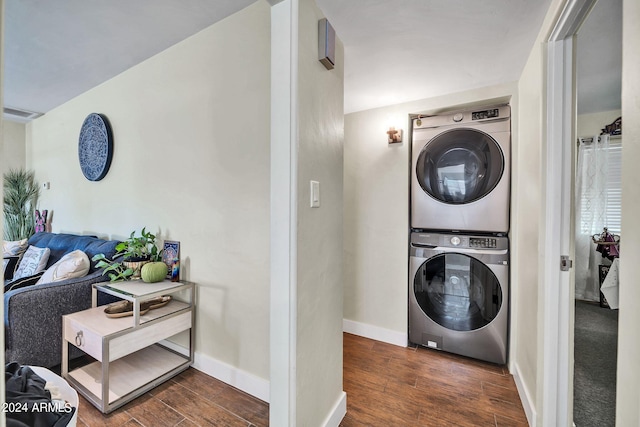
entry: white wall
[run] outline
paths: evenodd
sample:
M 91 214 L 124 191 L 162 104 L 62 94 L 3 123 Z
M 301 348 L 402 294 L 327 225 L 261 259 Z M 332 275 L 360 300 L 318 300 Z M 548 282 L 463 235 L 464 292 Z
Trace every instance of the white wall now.
M 640 288 L 636 282 L 639 274 L 638 261 L 640 257 L 640 222 L 637 217 L 640 207 L 640 181 L 638 171 L 638 165 L 640 161 L 640 105 L 640 49 L 640 3 L 636 0 L 623 0 L 623 39 L 622 100 L 623 136 L 625 142 L 623 146 L 622 181 L 622 225 L 625 235 L 621 243 L 620 274 L 620 301 L 618 347 L 616 424 L 620 426 L 640 425 L 640 368 L 638 364 L 640 357 L 640 312 L 638 305 L 640 298 Z
M 529 57 L 518 84 L 518 95 L 519 111 L 518 148 L 514 153 L 514 167 L 518 171 L 512 192 L 512 199 L 515 209 L 520 215 L 512 216 L 512 287 L 517 287 L 518 291 L 512 298 L 513 305 L 511 334 L 517 341 L 517 345 L 512 354 L 513 373 L 517 376 L 520 394 L 528 411 L 527 415 L 530 422 L 536 416 L 532 413 L 536 407 L 538 357 L 538 271 L 541 261 L 538 254 L 539 219 L 538 214 L 544 196 L 541 189 L 541 142 L 543 137 L 542 112 L 542 49 L 537 42 Z
M 342 192 L 344 116 L 343 111 L 343 48 L 338 34 L 336 40 L 336 67 L 329 72 L 318 60 L 318 20 L 323 17 L 314 0 L 286 0 L 277 2 L 272 8 L 272 86 L 271 253 L 271 392 L 270 425 L 337 426 L 346 412 L 346 396 L 342 389 L 342 307 L 343 285 L 342 262 L 342 223 L 343 203 Z M 310 208 L 310 180 L 320 182 L 320 208 Z
M 408 295 L 409 179 L 409 114 L 415 113 L 430 114 L 465 106 L 505 103 L 517 92 L 514 82 L 460 93 L 349 114 L 345 116 L 344 193 L 344 260 L 345 279 L 344 302 L 345 331 L 400 345 L 407 345 Z M 404 129 L 404 138 L 401 144 L 388 145 L 386 132 L 390 126 Z
M 318 60 L 318 22 L 323 16 L 313 0 L 299 0 L 298 88 L 298 123 L 297 208 L 298 235 L 297 252 L 297 359 L 296 364 L 297 426 L 321 426 L 337 410 L 336 406 L 345 405 L 342 380 L 343 256 L 343 182 L 344 92 L 343 88 L 344 58 L 340 35 L 336 34 L 336 67 L 329 71 Z M 320 182 L 320 208 L 310 208 L 310 180 Z
M 144 226 L 164 238 L 181 242 L 182 278 L 197 282 L 196 346 L 196 366 L 206 371 L 228 376 L 227 380 L 263 398 L 268 398 L 269 358 L 269 211 L 270 43 L 270 15 L 268 3 L 261 1 L 204 30 L 35 120 L 27 128 L 27 166 L 34 169 L 38 181 L 51 181 L 51 189 L 42 193 L 41 206 L 53 212 L 53 232 L 91 233 L 119 239 Z M 85 117 L 92 112 L 104 113 L 111 122 L 114 138 L 114 155 L 110 171 L 101 182 L 88 182 L 79 169 L 77 150 L 78 133 Z
M 512 218 L 512 248 L 517 245 L 517 250 L 512 251 L 512 275 L 512 286 L 517 286 L 519 291 L 514 305 L 517 309 L 512 318 L 512 336 L 517 342 L 513 364 L 513 371 L 527 417 L 531 425 L 539 424 L 542 419 L 542 378 L 544 367 L 542 356 L 545 344 L 542 328 L 545 306 L 539 302 L 544 299 L 544 288 L 539 284 L 544 258 L 544 248 L 540 247 L 540 236 L 544 235 L 541 219 L 545 217 L 544 204 L 545 196 L 542 191 L 544 147 L 546 131 L 544 112 L 546 99 L 544 45 L 565 0 L 553 0 L 551 4 L 518 83 L 519 125 L 518 136 L 519 148 L 515 165 L 519 170 L 513 193 L 514 210 L 519 213 Z
M 610 124 L 623 114 L 621 110 L 613 110 L 609 111 L 586 114 L 577 115 L 577 137 L 590 137 L 598 135 L 602 132 L 602 130 L 606 125 Z
M 4 120 L 2 135 L 4 144 L 1 153 L 2 153 L 1 158 L 2 159 L 0 172 L 4 174 L 6 172 L 11 169 L 18 169 L 26 167 L 25 155 L 26 133 L 25 124 L 11 121 Z

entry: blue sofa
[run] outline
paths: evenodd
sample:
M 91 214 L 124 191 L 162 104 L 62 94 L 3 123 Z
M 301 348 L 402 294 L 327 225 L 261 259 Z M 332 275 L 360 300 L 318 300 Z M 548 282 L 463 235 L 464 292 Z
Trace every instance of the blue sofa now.
M 52 367 L 61 364 L 62 336 L 62 315 L 84 310 L 91 307 L 91 296 L 92 284 L 108 280 L 92 260 L 90 270 L 87 276 L 53 283 L 34 285 L 8 291 L 4 296 L 5 346 L 5 363 L 16 361 L 22 365 L 33 365 L 47 367 Z M 47 265 L 48 268 L 68 253 L 78 249 L 84 251 L 90 259 L 99 252 L 111 258 L 116 252 L 115 247 L 119 242 L 100 239 L 92 236 L 84 236 L 43 232 L 33 235 L 29 240 L 29 245 L 49 248 L 51 252 Z M 98 305 L 114 301 L 109 296 L 99 293 Z M 77 349 L 69 355 L 75 357 L 82 354 Z

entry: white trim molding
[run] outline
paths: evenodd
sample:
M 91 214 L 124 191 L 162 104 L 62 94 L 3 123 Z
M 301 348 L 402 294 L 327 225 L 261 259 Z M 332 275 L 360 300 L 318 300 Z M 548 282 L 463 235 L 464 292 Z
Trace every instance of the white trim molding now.
M 353 320 L 343 319 L 343 331 L 352 334 L 402 347 L 407 347 L 408 343 L 408 334 L 372 325 L 354 321 Z
M 269 394 L 270 388 L 269 381 L 237 368 L 209 356 L 196 352 L 195 354 L 193 368 L 236 388 L 268 403 L 271 399 Z
M 535 426 L 537 419 L 537 414 L 535 410 L 535 405 L 530 393 L 529 392 L 522 380 L 519 364 L 514 363 L 514 369 L 513 376 L 519 395 L 529 426 Z
M 271 7 L 271 113 L 270 158 L 271 162 L 270 185 L 270 342 L 270 425 L 296 425 L 297 304 L 297 163 L 298 61 L 298 0 L 282 0 Z
M 329 415 L 321 425 L 323 427 L 339 427 L 340 423 L 346 414 L 347 408 L 347 394 L 343 391 L 333 407 Z

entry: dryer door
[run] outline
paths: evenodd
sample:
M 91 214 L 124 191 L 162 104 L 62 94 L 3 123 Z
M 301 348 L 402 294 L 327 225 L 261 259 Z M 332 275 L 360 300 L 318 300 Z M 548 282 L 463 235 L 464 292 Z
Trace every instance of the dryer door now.
M 459 331 L 471 331 L 479 329 L 489 324 L 498 314 L 503 303 L 503 293 L 498 280 L 489 267 L 478 260 L 465 254 L 455 253 L 445 253 L 434 256 L 423 263 L 418 269 L 415 276 L 413 289 L 416 300 L 422 311 L 432 320 L 447 329 Z
M 498 143 L 490 135 L 478 130 L 466 128 L 458 128 L 442 132 L 428 142 L 422 149 L 416 162 L 416 177 L 423 190 L 432 197 L 442 202 L 455 205 L 473 202 L 482 198 L 491 192 L 499 182 L 505 168 L 505 162 L 503 153 Z

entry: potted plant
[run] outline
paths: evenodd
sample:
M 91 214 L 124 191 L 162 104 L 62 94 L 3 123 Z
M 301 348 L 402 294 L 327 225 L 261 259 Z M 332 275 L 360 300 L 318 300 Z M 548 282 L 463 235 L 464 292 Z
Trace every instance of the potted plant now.
M 144 264 L 148 262 L 155 262 L 161 260 L 161 253 L 156 245 L 156 236 L 150 232 L 146 231 L 146 227 L 142 229 L 140 236 L 135 236 L 135 231 L 131 232 L 130 237 L 116 246 L 117 256 L 123 256 L 123 265 L 128 269 L 134 270 L 131 278 L 139 278 L 141 269 Z
M 35 224 L 34 211 L 38 202 L 40 191 L 38 183 L 35 179 L 35 172 L 21 169 L 19 170 L 10 170 L 4 174 L 4 205 L 3 209 L 4 213 L 4 239 L 10 241 L 27 239 L 33 235 L 35 230 Z
M 97 254 L 91 260 L 97 261 L 96 268 L 104 268 L 103 275 L 107 273 L 112 281 L 136 279 L 141 278 L 141 270 L 144 264 L 151 262 L 157 262 L 162 260 L 162 251 L 157 249 L 156 240 L 156 236 L 150 232 L 146 231 L 146 227 L 141 230 L 140 236 L 136 236 L 135 229 L 130 235 L 128 239 L 119 243 L 116 247 L 116 253 L 111 261 L 103 254 Z M 116 261 L 120 256 L 123 261 Z

